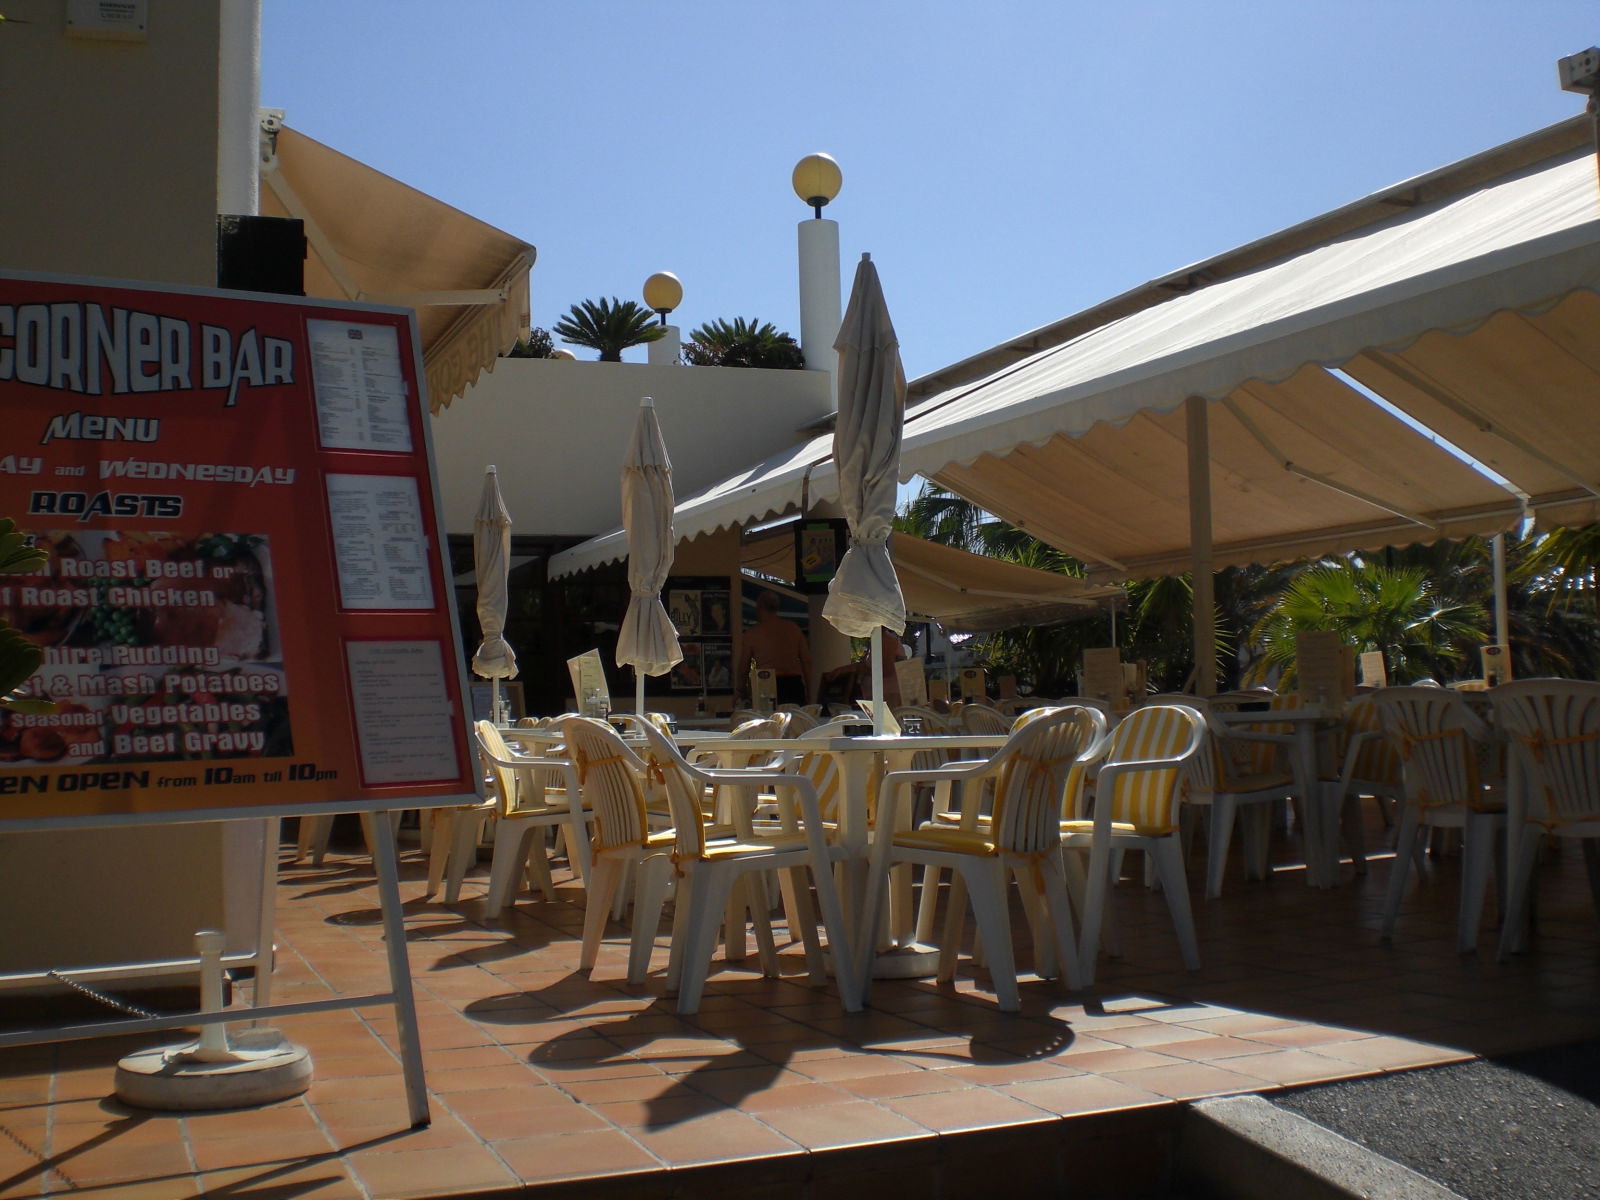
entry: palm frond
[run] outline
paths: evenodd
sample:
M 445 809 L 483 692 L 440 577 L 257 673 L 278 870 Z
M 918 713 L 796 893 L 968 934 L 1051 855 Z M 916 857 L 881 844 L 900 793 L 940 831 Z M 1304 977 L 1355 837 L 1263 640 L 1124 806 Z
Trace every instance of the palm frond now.
M 552 326 L 552 331 L 566 343 L 600 351 L 600 361 L 620 361 L 622 349 L 658 340 L 665 333 L 651 312 L 636 302 L 611 297 L 597 301 L 586 300 L 572 306 L 566 314 Z

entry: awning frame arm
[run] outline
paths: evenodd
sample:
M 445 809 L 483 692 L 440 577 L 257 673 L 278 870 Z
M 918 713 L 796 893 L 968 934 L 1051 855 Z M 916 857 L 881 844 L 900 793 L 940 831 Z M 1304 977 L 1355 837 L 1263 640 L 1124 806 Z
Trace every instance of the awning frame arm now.
M 1584 477 L 1519 436 L 1497 425 L 1472 407 L 1389 353 L 1371 348 L 1362 354 L 1402 381 L 1469 422 L 1482 433 L 1501 441 L 1545 465 L 1591 495 L 1600 498 L 1600 484 Z
M 1439 522 L 1400 507 L 1382 499 L 1300 466 L 1287 456 L 1255 422 L 1245 415 L 1238 404 L 1230 397 L 1224 397 L 1220 402 L 1251 436 L 1286 472 L 1307 480 L 1438 533 L 1444 528 Z
M 314 219 L 279 169 L 275 153 L 272 158 L 262 164 L 260 176 L 290 215 L 302 221 L 307 241 L 347 299 L 360 302 L 363 298 L 361 288 L 348 273 L 342 260 L 329 239 Z
M 952 585 L 948 580 L 934 573 L 906 563 L 897 561 L 894 565 L 896 570 L 920 577 L 949 588 L 963 595 L 1008 600 L 1027 603 L 1058 604 L 1085 607 L 1097 607 L 1099 601 L 1083 597 L 1043 597 L 1035 595 Z

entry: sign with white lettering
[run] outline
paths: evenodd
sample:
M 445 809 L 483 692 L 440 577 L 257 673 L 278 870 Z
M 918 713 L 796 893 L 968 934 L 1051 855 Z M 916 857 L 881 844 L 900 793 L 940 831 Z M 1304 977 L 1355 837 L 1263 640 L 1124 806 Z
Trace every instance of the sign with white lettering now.
M 7 435 L 0 444 L 0 508 L 46 557 L 31 574 L 0 574 L 0 616 L 40 648 L 44 662 L 27 688 L 55 703 L 53 712 L 0 711 L 0 822 L 113 816 L 389 808 L 459 802 L 476 797 L 466 737 L 459 637 L 445 567 L 413 316 L 404 310 L 0 273 L 0 407 Z

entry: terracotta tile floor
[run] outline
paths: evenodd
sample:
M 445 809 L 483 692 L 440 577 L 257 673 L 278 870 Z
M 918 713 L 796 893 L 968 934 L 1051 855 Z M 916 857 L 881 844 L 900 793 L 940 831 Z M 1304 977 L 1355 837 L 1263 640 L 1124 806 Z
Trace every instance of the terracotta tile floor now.
M 656 975 L 642 991 L 624 984 L 625 937 L 615 928 L 592 980 L 576 973 L 582 897 L 569 881 L 558 904 L 526 899 L 497 923 L 482 920 L 483 873 L 473 877 L 454 908 L 422 898 L 420 855 L 406 854 L 403 889 L 433 1123 L 409 1130 L 388 1010 L 339 1012 L 285 1021 L 286 1033 L 313 1052 L 317 1081 L 306 1096 L 255 1110 L 175 1115 L 130 1111 L 108 1098 L 116 1058 L 175 1034 L 0 1050 L 0 1197 L 79 1193 L 123 1197 L 385 1197 L 464 1195 L 692 1196 L 713 1191 L 759 1197 L 854 1196 L 893 1190 L 959 1194 L 1004 1172 L 1018 1195 L 1097 1172 L 1111 1181 L 1152 1169 L 1149 1138 L 1180 1101 L 1346 1078 L 1600 1034 L 1600 939 L 1579 854 L 1569 851 L 1545 869 L 1536 952 L 1499 966 L 1488 930 L 1475 957 L 1454 953 L 1455 860 L 1443 858 L 1436 881 L 1411 892 L 1392 945 L 1376 933 L 1390 862 L 1379 857 L 1363 879 L 1346 867 L 1338 890 L 1308 890 L 1286 842 L 1271 881 L 1251 885 L 1232 877 L 1221 901 L 1195 902 L 1205 967 L 1193 975 L 1179 969 L 1162 898 L 1125 881 L 1117 896 L 1123 958 L 1103 965 L 1095 992 L 1077 996 L 1028 978 L 1021 1015 L 1003 1015 L 965 962 L 953 989 L 922 982 L 878 983 L 868 1013 L 845 1017 L 830 993 L 809 987 L 793 952 L 775 981 L 743 967 L 718 969 L 697 1017 L 678 1018 Z M 372 875 L 364 856 L 348 852 L 318 868 L 285 864 L 280 889 L 278 1000 L 382 989 L 386 983 Z

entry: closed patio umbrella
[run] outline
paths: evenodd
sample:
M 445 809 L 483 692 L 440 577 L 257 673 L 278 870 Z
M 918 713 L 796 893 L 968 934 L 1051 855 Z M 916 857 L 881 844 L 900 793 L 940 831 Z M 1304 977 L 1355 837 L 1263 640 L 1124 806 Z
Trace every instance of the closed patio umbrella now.
M 499 681 L 515 677 L 518 669 L 515 654 L 503 635 L 508 607 L 508 585 L 511 520 L 500 493 L 496 466 L 490 465 L 486 469 L 482 494 L 474 522 L 474 563 L 477 588 L 476 610 L 483 638 L 472 660 L 472 669 L 476 675 L 493 681 L 492 719 L 498 724 L 502 723 L 503 712 Z
M 894 331 L 875 267 L 866 253 L 862 255 L 835 347 L 839 355 L 839 398 L 833 445 L 841 505 L 849 528 L 850 544 L 830 585 L 823 615 L 844 635 L 872 637 L 872 690 L 874 733 L 884 732 L 882 629 L 886 626 L 898 634 L 905 628 L 905 605 L 888 547 L 896 498 L 906 383 Z
M 623 464 L 621 480 L 622 514 L 628 545 L 629 604 L 618 636 L 616 664 L 634 667 L 636 678 L 636 712 L 644 712 L 643 676 L 665 674 L 682 659 L 677 633 L 659 597 L 674 558 L 673 499 L 670 462 L 651 397 L 644 397 Z

